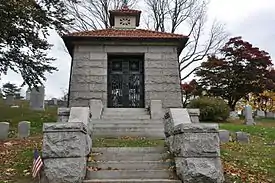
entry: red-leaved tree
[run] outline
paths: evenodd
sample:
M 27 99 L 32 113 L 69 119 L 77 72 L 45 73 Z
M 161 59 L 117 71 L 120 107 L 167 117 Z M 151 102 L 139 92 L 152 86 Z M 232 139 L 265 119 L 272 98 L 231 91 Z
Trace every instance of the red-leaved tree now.
M 183 104 L 184 108 L 186 106 L 188 102 L 191 98 L 193 95 L 193 97 L 199 95 L 200 90 L 197 82 L 194 79 L 188 83 L 186 82 L 182 84 L 181 85 L 182 92 L 183 96 Z
M 237 102 L 242 98 L 251 93 L 257 94 L 262 92 L 267 89 L 274 89 L 275 77 L 275 73 L 271 59 L 268 53 L 259 49 L 248 42 L 244 41 L 241 37 L 234 37 L 229 40 L 221 50 L 221 56 L 213 55 L 214 56 L 209 56 L 207 61 L 203 62 L 200 69 L 195 74 L 200 77 L 198 84 L 208 91 L 206 92 L 211 95 L 220 97 L 226 100 L 231 110 L 234 110 Z

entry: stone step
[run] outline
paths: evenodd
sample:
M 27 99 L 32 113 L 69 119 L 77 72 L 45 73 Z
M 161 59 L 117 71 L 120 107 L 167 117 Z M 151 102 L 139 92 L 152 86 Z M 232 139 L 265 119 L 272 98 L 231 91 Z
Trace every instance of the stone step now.
M 149 161 L 109 161 L 105 162 L 88 162 L 88 166 L 91 167 L 95 167 L 105 170 L 111 169 L 111 170 L 115 169 L 120 170 L 168 170 L 169 168 L 172 164 L 171 162 L 167 162 Z
M 154 128 L 163 129 L 164 127 L 164 125 L 159 123 L 160 124 L 152 124 L 154 123 L 150 124 L 138 123 L 119 123 L 121 124 L 117 123 L 109 123 L 111 124 L 106 123 L 102 123 L 100 124 L 90 124 L 93 126 L 93 130 L 95 128 L 111 128 L 115 127 L 122 128 L 142 128 L 140 127 L 147 128 Z
M 114 127 L 110 128 L 94 128 L 93 131 L 93 138 L 117 138 L 126 136 L 133 137 L 145 137 L 151 139 L 163 139 L 165 138 L 164 131 L 163 129 L 157 129 L 139 128 L 121 128 Z
M 141 154 L 148 153 L 163 153 L 168 152 L 167 148 L 163 147 L 100 147 L 96 148 L 92 148 L 92 152 L 99 153 L 121 153 L 119 154 L 126 153 L 143 153 Z
M 133 119 L 123 120 L 119 119 L 121 120 L 108 119 L 110 120 L 106 119 L 102 119 L 98 120 L 93 120 L 89 123 L 94 124 L 138 124 L 136 123 L 141 124 L 159 124 L 163 125 L 163 121 L 161 120 L 144 119 L 138 120 Z
M 152 179 L 171 179 L 175 178 L 175 176 L 174 172 L 167 170 L 108 170 L 90 171 L 88 170 L 86 175 L 86 179 L 103 179 L 101 180 L 108 179 Z
M 138 114 L 149 114 L 147 110 L 144 108 L 104 108 L 103 112 L 106 114 L 116 114 L 120 113 L 125 114 L 125 113 Z
M 110 119 L 115 120 L 120 119 L 125 120 L 129 119 L 129 120 L 133 119 L 142 120 L 149 120 L 151 118 L 150 115 L 145 115 L 133 114 L 129 113 L 121 114 L 120 113 L 114 114 L 104 114 L 103 112 L 102 119 Z
M 84 180 L 83 183 L 181 183 L 181 181 L 180 180 L 164 179 L 115 179 L 117 180 L 111 179 L 95 179 L 91 180 Z
M 128 152 L 130 153 L 92 153 L 92 158 L 93 162 L 108 161 L 156 161 L 165 162 L 169 160 L 170 161 L 169 157 L 170 157 L 168 153 L 150 153 L 146 154 L 138 153 L 132 153 Z

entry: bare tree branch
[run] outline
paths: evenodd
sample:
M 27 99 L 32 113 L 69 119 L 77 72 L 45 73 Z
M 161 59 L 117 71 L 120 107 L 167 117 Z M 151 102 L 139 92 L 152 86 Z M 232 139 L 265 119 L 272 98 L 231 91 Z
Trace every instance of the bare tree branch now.
M 162 31 L 161 27 L 164 27 L 165 30 L 170 30 L 171 34 L 175 32 L 183 25 L 189 27 L 189 31 L 188 34 L 189 40 L 182 54 L 182 57 L 179 63 L 180 65 L 180 73 L 185 70 L 189 67 L 193 65 L 193 63 L 198 62 L 202 60 L 209 54 L 215 53 L 219 49 L 226 39 L 228 35 L 226 33 L 223 25 L 216 21 L 213 22 L 208 33 L 206 31 L 206 27 L 209 23 L 207 21 L 207 11 L 209 0 L 170 0 L 167 7 L 165 5 L 166 10 L 160 11 L 161 4 L 165 3 L 167 0 L 146 0 L 146 4 L 150 12 L 148 17 L 152 19 L 155 24 L 154 29 L 158 31 Z M 190 76 L 196 69 L 193 69 L 192 71 L 182 78 L 182 80 Z M 165 12 L 165 20 L 160 18 L 164 16 L 162 12 Z M 204 38 L 206 34 L 208 37 Z
M 109 18 L 109 10 L 121 8 L 123 4 L 123 0 L 84 0 L 75 2 L 66 0 L 64 0 L 64 3 L 69 13 L 74 19 L 74 24 L 68 28 L 75 31 L 83 31 L 101 29 L 108 28 L 110 27 Z M 129 0 L 128 3 L 128 7 L 132 7 L 136 4 L 137 0 Z

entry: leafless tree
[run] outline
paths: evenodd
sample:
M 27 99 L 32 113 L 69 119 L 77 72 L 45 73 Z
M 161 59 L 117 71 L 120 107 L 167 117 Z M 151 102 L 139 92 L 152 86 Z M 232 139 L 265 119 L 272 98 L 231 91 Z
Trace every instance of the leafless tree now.
M 147 22 L 147 27 L 152 27 L 156 30 L 159 31 L 175 33 L 176 31 L 180 32 L 179 28 L 184 26 L 189 28 L 188 37 L 189 35 L 189 40 L 184 51 L 180 60 L 180 64 L 179 69 L 180 73 L 181 73 L 194 63 L 202 60 L 209 54 L 215 53 L 223 44 L 227 37 L 228 36 L 222 24 L 214 20 L 208 33 L 206 33 L 207 18 L 207 14 L 208 0 L 144 0 L 149 10 L 149 14 Z M 183 76 L 181 76 L 181 80 L 184 80 L 190 76 L 197 68 L 195 68 Z M 208 34 L 206 40 L 205 38 L 206 34 Z
M 75 20 L 73 25 L 69 27 L 71 30 L 78 31 L 83 31 L 101 29 L 108 28 L 110 27 L 109 20 L 109 10 L 121 8 L 123 4 L 123 0 L 82 0 L 72 1 L 64 0 L 64 3 L 67 9 L 67 10 L 74 20 Z M 128 0 L 128 7 L 132 7 L 138 1 L 136 0 Z

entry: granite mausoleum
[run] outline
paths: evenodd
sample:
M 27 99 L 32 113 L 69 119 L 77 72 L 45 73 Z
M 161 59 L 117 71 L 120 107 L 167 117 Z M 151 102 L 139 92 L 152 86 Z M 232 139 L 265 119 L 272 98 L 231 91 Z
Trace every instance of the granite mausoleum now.
M 104 107 L 137 108 L 143 108 L 149 105 L 151 100 L 162 100 L 164 107 L 182 107 L 180 84 L 180 79 L 178 69 L 178 63 L 179 55 L 183 49 L 189 37 L 182 35 L 138 29 L 141 11 L 126 9 L 110 11 L 110 21 L 113 28 L 102 30 L 72 33 L 62 37 L 72 57 L 72 61 L 69 92 L 69 107 L 84 106 L 88 106 L 89 100 L 93 99 L 97 99 L 103 102 Z
M 124 3 L 122 9 L 110 11 L 110 21 L 112 28 L 100 30 L 71 33 L 62 37 L 72 57 L 68 104 L 68 108 L 58 108 L 58 123 L 45 123 L 43 127 L 43 149 L 42 157 L 44 161 L 44 168 L 41 183 L 119 183 L 123 182 L 150 183 L 192 183 L 196 182 L 205 183 L 224 183 L 223 171 L 220 156 L 220 138 L 217 124 L 200 124 L 199 119 L 200 109 L 183 109 L 181 92 L 178 59 L 189 38 L 183 35 L 138 29 L 141 11 L 129 9 Z M 98 138 L 118 140 L 126 139 L 124 137 L 132 137 L 137 140 L 142 138 L 163 140 L 167 146 L 159 147 L 152 146 L 148 147 L 94 147 Z

